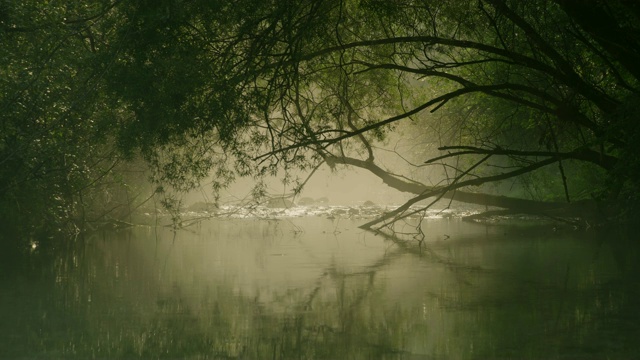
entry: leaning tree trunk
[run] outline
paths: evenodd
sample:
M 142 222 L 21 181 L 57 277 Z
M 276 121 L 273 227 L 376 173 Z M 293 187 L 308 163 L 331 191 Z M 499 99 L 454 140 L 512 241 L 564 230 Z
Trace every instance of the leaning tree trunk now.
M 566 218 L 580 218 L 585 221 L 591 220 L 597 214 L 597 204 L 590 200 L 584 200 L 571 203 L 539 201 L 482 193 L 475 193 L 452 188 L 451 186 L 437 187 L 428 186 L 418 182 L 412 182 L 396 177 L 377 165 L 373 161 L 363 160 L 347 157 L 326 157 L 327 164 L 342 164 L 365 169 L 377 176 L 387 185 L 399 191 L 410 193 L 416 196 L 395 210 L 387 213 L 376 219 L 361 226 L 362 228 L 369 229 L 374 225 L 394 218 L 406 211 L 414 204 L 425 199 L 434 197 L 454 200 L 465 203 L 501 208 L 513 214 L 530 214 Z

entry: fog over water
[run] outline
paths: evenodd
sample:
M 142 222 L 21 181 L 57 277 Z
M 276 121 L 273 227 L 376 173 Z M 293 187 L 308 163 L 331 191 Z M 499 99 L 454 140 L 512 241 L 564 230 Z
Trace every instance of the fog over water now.
M 305 197 L 316 199 L 327 197 L 329 205 L 359 205 L 368 200 L 380 205 L 399 205 L 411 198 L 410 194 L 403 193 L 392 188 L 383 183 L 382 180 L 367 171 L 358 169 L 348 169 L 342 168 L 335 172 L 331 171 L 328 166 L 324 165 L 311 177 L 300 194 L 296 197 L 296 201 Z M 222 203 L 239 201 L 250 197 L 251 189 L 255 184 L 255 180 L 250 178 L 240 178 L 220 193 L 220 199 Z M 206 180 L 199 190 L 190 193 L 184 197 L 185 204 L 190 204 L 200 201 L 210 201 L 213 196 Z M 270 178 L 268 182 L 268 194 L 275 197 L 291 194 L 292 186 L 284 186 L 279 178 Z M 301 179 L 305 177 L 300 174 Z

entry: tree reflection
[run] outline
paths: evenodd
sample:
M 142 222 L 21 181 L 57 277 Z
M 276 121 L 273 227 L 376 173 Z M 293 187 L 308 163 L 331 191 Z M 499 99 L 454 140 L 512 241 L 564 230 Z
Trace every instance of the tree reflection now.
M 296 262 L 282 257 L 259 257 L 255 254 L 286 251 L 292 255 L 297 248 L 328 243 L 332 236 L 299 239 L 287 231 L 284 223 L 277 226 L 246 222 L 211 226 L 218 238 L 199 240 L 167 232 L 154 240 L 154 230 L 142 229 L 103 234 L 87 240 L 42 263 L 26 282 L 3 283 L 3 289 L 13 287 L 14 302 L 2 296 L 2 309 L 11 325 L 2 325 L 4 357 L 111 358 L 268 359 L 368 359 L 516 357 L 520 358 L 597 357 L 605 354 L 630 355 L 639 348 L 631 341 L 638 333 L 638 287 L 617 279 L 614 257 L 598 246 L 584 246 L 589 240 L 557 235 L 550 240 L 529 232 L 514 232 L 508 239 L 452 236 L 452 240 L 431 242 L 428 253 L 417 243 L 395 246 L 379 239 L 377 252 L 357 266 L 347 266 L 335 252 L 318 261 L 317 268 L 307 272 L 304 282 L 284 283 L 258 276 L 248 284 L 239 274 L 251 267 L 238 263 L 238 272 L 211 265 L 213 250 L 222 252 L 237 263 L 235 248 L 273 278 L 275 266 L 290 266 Z M 345 252 L 355 236 L 341 235 L 334 239 Z M 245 245 L 253 241 L 260 249 L 255 253 Z M 303 267 L 285 269 L 284 274 L 303 271 Z M 208 236 L 208 228 L 204 227 L 199 232 Z M 233 236 L 244 233 L 250 240 Z M 255 232 L 264 237 L 255 241 Z

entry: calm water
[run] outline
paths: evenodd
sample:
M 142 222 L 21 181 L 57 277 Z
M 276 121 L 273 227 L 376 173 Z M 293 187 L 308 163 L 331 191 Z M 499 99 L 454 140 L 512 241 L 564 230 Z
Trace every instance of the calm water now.
M 273 220 L 237 219 L 214 219 L 175 233 L 166 228 L 144 227 L 96 234 L 64 250 L 45 251 L 37 248 L 5 269 L 0 280 L 0 358 L 34 358 L 325 359 L 474 359 L 497 358 L 628 358 L 640 356 L 640 300 L 638 264 L 631 243 L 637 239 L 611 232 L 554 231 L 550 227 L 490 226 L 469 223 L 454 219 L 432 219 L 423 223 L 426 239 L 421 249 L 415 242 L 401 245 L 356 228 L 360 222 L 316 217 Z

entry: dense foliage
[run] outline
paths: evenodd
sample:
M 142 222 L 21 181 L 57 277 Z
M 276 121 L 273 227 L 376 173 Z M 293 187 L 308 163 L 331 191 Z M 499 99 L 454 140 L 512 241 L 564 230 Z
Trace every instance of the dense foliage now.
M 0 25 L 1 50 L 0 84 L 1 88 L 0 113 L 0 216 L 3 226 L 3 235 L 12 240 L 23 240 L 29 236 L 51 236 L 57 234 L 77 233 L 86 223 L 117 214 L 125 214 L 129 204 L 141 188 L 130 187 L 132 179 L 140 178 L 135 162 L 123 164 L 121 153 L 115 145 L 118 120 L 124 116 L 124 108 L 115 106 L 104 90 L 108 70 L 99 66 L 100 54 L 109 44 L 109 35 L 116 23 L 104 16 L 115 11 L 114 5 L 105 7 L 101 1 L 79 3 L 55 4 L 47 2 L 2 2 Z
M 468 202 L 498 206 L 513 212 L 562 212 L 572 216 L 587 208 L 585 201 L 608 216 L 637 214 L 640 166 L 637 112 L 640 72 L 639 6 L 625 0 L 584 2 L 557 0 L 528 2 L 505 0 L 451 1 L 319 1 L 315 0 L 218 2 L 169 0 L 128 2 L 81 2 L 2 3 L 0 26 L 2 44 L 0 163 L 0 210 L 4 219 L 34 227 L 81 217 L 81 213 L 101 205 L 96 194 L 110 191 L 119 161 L 145 158 L 153 182 L 163 187 L 189 191 L 211 173 L 216 191 L 238 176 L 262 177 L 279 173 L 295 192 L 300 184 L 291 173 L 308 172 L 322 164 L 352 166 L 367 169 L 394 188 L 416 195 L 397 215 L 419 200 L 442 196 Z M 404 148 L 389 143 L 398 156 L 394 161 L 380 155 L 385 139 L 404 142 Z M 518 189 L 517 198 L 498 196 L 505 188 Z M 509 180 L 509 185 L 487 189 L 486 184 Z M 118 176 L 117 186 L 128 185 L 132 181 Z M 256 195 L 264 195 L 264 187 L 256 186 Z

